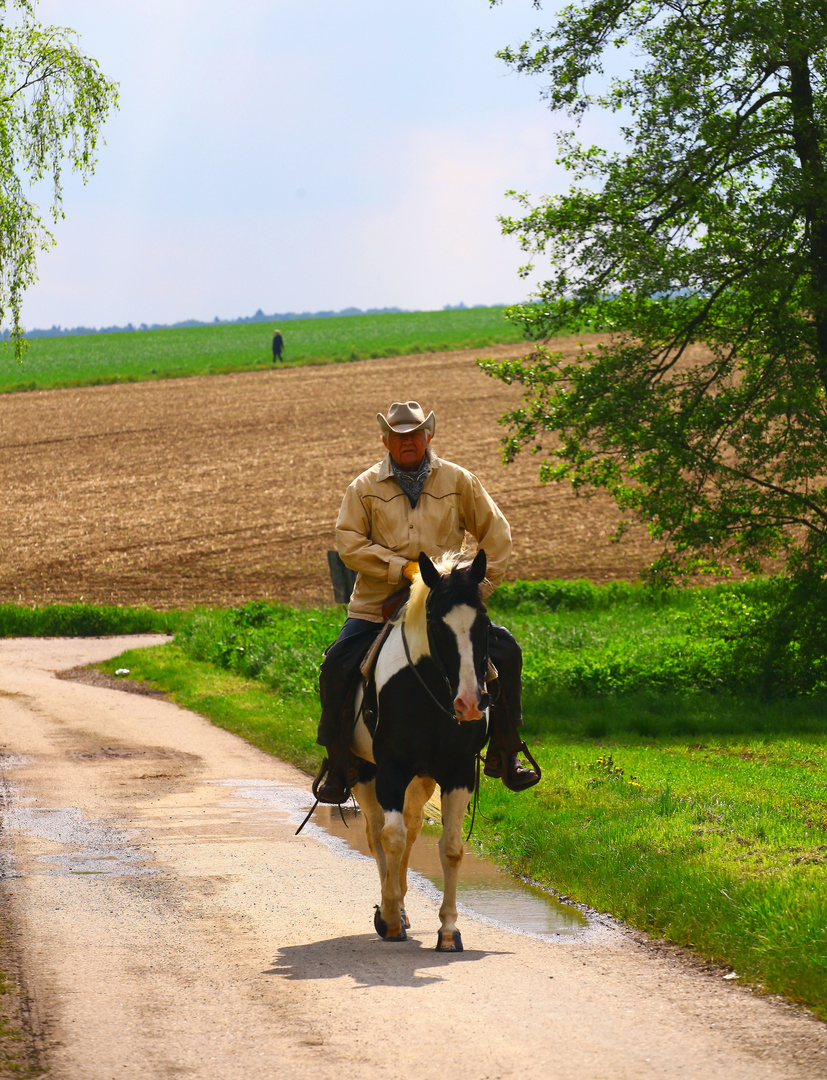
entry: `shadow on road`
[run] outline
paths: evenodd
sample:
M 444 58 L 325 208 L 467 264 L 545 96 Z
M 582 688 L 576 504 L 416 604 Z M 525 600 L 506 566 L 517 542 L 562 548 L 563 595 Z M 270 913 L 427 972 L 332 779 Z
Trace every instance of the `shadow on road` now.
M 467 950 L 461 953 L 439 953 L 435 951 L 436 931 L 432 943 L 426 944 L 413 937 L 402 943 L 386 943 L 374 935 L 358 935 L 334 938 L 302 945 L 282 948 L 264 974 L 281 976 L 289 980 L 318 979 L 335 979 L 349 974 L 355 981 L 358 987 L 395 986 L 419 987 L 442 981 L 444 977 L 433 971 L 453 964 L 473 962 L 495 954 L 484 950 Z M 423 973 L 424 968 L 431 969 L 431 973 Z

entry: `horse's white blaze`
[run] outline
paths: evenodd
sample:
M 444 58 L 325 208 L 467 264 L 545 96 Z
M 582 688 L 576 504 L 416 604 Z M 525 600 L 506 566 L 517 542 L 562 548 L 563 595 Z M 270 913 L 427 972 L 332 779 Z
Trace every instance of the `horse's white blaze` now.
M 472 714 L 468 719 L 479 719 L 482 715 L 479 711 L 477 705 L 479 699 L 477 674 L 474 667 L 473 646 L 471 635 L 471 630 L 478 614 L 477 610 L 467 605 L 459 605 L 447 613 L 444 619 L 445 624 L 450 627 L 456 637 L 460 661 L 458 685 L 456 693 L 456 701 L 472 708 Z

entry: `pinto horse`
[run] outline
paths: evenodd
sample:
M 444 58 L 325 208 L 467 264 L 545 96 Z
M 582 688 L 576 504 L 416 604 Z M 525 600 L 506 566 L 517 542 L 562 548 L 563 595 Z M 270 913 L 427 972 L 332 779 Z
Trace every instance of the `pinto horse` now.
M 437 951 L 462 951 L 462 939 L 456 927 L 456 886 L 463 855 L 462 823 L 475 785 L 475 760 L 487 740 L 488 617 L 479 592 L 486 570 L 486 555 L 481 549 L 470 565 L 458 566 L 458 556 L 444 556 L 435 564 L 423 553 L 407 604 L 382 645 L 376 661 L 376 724 L 371 731 L 360 700 L 356 702 L 358 718 L 350 748 L 358 763 L 354 795 L 365 817 L 368 842 L 377 864 L 381 885 L 381 903 L 376 910 L 374 924 L 378 933 L 385 941 L 404 941 L 409 924 L 404 908 L 410 850 L 422 827 L 424 805 L 440 784 L 443 827 L 439 848 L 444 880 Z

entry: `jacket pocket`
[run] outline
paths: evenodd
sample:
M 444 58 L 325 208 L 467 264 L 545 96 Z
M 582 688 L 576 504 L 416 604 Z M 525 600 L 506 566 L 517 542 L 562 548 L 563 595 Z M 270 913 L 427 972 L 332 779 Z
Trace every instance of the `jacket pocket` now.
M 392 550 L 396 548 L 393 539 L 393 530 L 386 507 L 381 503 L 374 507 L 371 517 L 370 537 L 371 541 Z
M 436 537 L 438 548 L 443 551 L 460 550 L 464 538 L 464 530 L 460 533 L 458 526 L 456 509 L 452 506 L 443 510 L 443 514 L 438 527 Z

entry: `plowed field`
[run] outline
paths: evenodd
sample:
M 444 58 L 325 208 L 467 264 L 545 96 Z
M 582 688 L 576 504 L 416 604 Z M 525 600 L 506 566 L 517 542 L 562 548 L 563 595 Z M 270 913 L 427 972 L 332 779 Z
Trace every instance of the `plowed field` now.
M 333 546 L 333 528 L 342 494 L 352 478 L 383 455 L 376 415 L 394 400 L 415 398 L 437 413 L 435 451 L 475 472 L 511 521 L 515 545 L 508 578 L 586 577 L 596 582 L 635 578 L 655 552 L 644 530 L 638 528 L 617 545 L 609 540 L 618 515 L 608 497 L 576 498 L 568 486 L 542 487 L 537 478 L 537 461 L 529 455 L 506 467 L 500 462 L 498 415 L 519 398 L 519 390 L 486 377 L 475 365 L 476 352 L 460 351 L 315 367 L 0 396 L 0 602 L 78 601 L 173 606 L 267 598 L 313 603 L 332 602 L 325 552 Z M 520 355 L 524 345 L 487 348 L 490 356 Z M 573 351 L 580 337 L 559 344 Z

